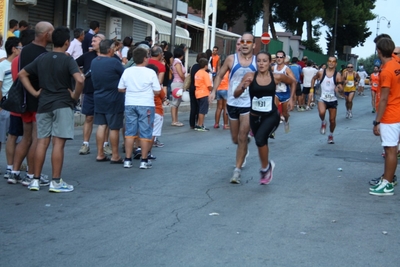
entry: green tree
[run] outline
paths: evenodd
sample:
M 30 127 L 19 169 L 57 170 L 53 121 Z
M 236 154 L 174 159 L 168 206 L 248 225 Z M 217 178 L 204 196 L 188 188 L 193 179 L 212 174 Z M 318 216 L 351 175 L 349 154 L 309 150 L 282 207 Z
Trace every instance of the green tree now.
M 336 49 L 334 47 L 334 30 L 336 19 L 335 20 L 336 1 L 328 0 L 323 0 L 324 2 L 325 15 L 322 22 L 330 29 L 326 33 L 326 35 L 328 54 L 333 54 L 335 49 L 337 53 L 339 58 L 344 59 L 345 55 L 343 52 L 343 46 L 349 46 L 354 47 L 359 45 L 363 46 L 364 42 L 371 34 L 367 25 L 367 21 L 374 19 L 375 15 L 370 11 L 374 9 L 376 0 L 342 0 L 338 1 L 337 33 L 336 42 Z
M 358 65 L 362 64 L 363 66 L 364 64 L 364 68 L 367 73 L 370 74 L 373 72 L 375 57 L 376 57 L 373 53 L 372 55 L 364 59 L 364 58 L 359 59 L 358 61 Z
M 280 1 L 274 0 L 273 6 L 273 10 L 274 16 L 273 15 L 274 22 L 281 23 L 284 28 L 289 31 L 298 36 L 302 36 L 303 32 L 303 27 L 306 22 L 307 40 L 311 41 L 315 37 L 319 36 L 313 36 L 314 27 L 313 25 L 313 21 L 324 16 L 325 12 L 323 8 L 324 7 L 323 0 L 290 0 Z
M 217 27 L 221 28 L 225 22 L 229 27 L 234 26 L 237 21 L 241 16 L 245 16 L 246 30 L 251 31 L 253 26 L 254 26 L 260 17 L 262 13 L 262 8 L 263 0 L 239 0 L 235 1 L 229 0 L 218 0 L 217 17 Z M 204 10 L 206 2 L 206 0 L 188 0 L 188 4 L 193 8 L 199 10 Z M 211 23 L 211 15 L 210 17 L 210 25 Z

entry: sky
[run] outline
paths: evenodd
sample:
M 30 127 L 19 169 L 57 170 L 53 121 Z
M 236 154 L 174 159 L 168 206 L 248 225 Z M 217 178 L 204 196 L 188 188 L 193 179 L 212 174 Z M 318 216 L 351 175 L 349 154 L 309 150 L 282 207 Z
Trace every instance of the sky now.
M 383 19 L 380 19 L 379 34 L 384 33 L 389 34 L 397 46 L 400 46 L 400 36 L 399 32 L 400 20 L 399 12 L 398 11 L 400 7 L 400 0 L 377 0 L 375 4 L 375 9 L 371 11 L 380 18 L 385 17 L 387 20 Z M 367 22 L 367 26 L 372 33 L 370 37 L 365 40 L 364 46 L 353 47 L 351 53 L 359 56 L 359 59 L 368 57 L 374 54 L 375 49 L 375 45 L 373 40 L 376 36 L 377 30 L 377 25 L 378 17 L 373 20 Z M 324 53 L 326 53 L 326 44 L 325 35 L 326 27 L 321 29 L 322 35 L 319 42 L 320 47 L 323 49 Z M 259 21 L 255 27 L 255 32 L 256 36 L 260 36 L 262 33 L 262 21 L 263 20 Z M 284 29 L 278 24 L 276 24 L 276 31 L 284 31 Z M 390 22 L 390 28 L 387 27 L 388 24 L 388 19 Z M 302 39 L 306 39 L 306 35 L 303 35 Z M 339 4 L 339 10 L 340 8 L 340 2 Z M 338 35 L 337 38 L 341 38 Z M 304 33 L 306 32 L 304 28 Z

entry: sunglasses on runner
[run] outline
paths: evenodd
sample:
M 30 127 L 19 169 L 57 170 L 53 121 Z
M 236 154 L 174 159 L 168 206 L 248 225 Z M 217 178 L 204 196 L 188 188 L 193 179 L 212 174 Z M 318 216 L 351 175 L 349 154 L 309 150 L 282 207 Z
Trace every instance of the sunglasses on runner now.
M 247 44 L 248 45 L 253 43 L 253 41 L 251 40 L 242 40 L 244 39 L 240 40 L 240 43 L 243 44 Z

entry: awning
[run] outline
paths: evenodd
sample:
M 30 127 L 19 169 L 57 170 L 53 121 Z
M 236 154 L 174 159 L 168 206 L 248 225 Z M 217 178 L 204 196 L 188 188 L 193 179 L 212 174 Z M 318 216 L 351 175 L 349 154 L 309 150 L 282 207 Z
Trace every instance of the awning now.
M 165 17 L 172 18 L 172 14 L 168 12 L 152 7 L 145 6 L 140 4 L 125 0 L 119 0 L 119 1 L 138 8 L 158 14 L 159 14 Z M 180 16 L 177 16 L 175 21 L 179 21 L 191 26 L 197 28 L 204 30 L 204 25 L 203 23 Z M 242 36 L 222 29 L 216 28 L 216 36 L 217 36 L 223 39 L 236 39 Z M 209 26 L 210 32 L 211 30 L 211 26 Z
M 159 34 L 159 40 L 165 40 L 170 42 L 171 27 L 171 23 L 168 22 L 153 16 L 142 11 L 134 8 L 131 6 L 121 2 L 117 0 L 91 0 L 93 1 L 121 13 L 151 25 L 152 29 L 152 39 L 155 40 L 155 31 L 157 30 Z M 176 31 L 175 42 L 178 44 L 185 43 L 189 48 L 191 45 L 191 39 L 189 33 L 186 29 L 177 26 Z

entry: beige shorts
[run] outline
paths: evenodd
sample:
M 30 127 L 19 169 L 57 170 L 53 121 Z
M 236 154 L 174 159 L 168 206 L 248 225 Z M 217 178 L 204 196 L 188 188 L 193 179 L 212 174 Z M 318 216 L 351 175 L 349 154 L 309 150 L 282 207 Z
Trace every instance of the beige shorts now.
M 37 138 L 44 138 L 52 136 L 60 138 L 69 139 L 74 139 L 74 110 L 68 107 L 63 108 L 57 109 L 51 112 L 43 113 L 36 113 L 37 129 Z

